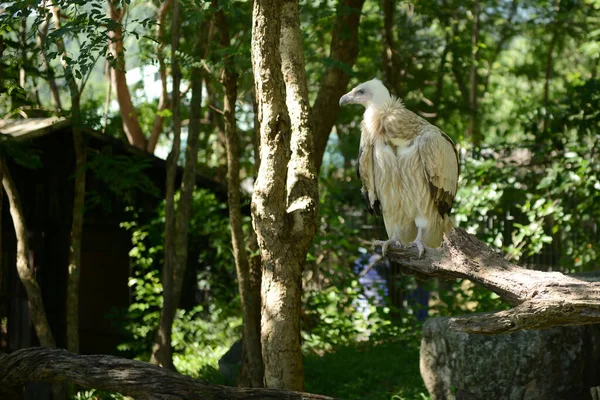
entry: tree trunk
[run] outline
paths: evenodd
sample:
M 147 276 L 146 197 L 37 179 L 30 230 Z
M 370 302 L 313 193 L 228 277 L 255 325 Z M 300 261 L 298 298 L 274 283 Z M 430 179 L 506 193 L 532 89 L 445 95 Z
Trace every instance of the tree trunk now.
M 322 79 L 317 97 L 313 105 L 314 137 L 315 147 L 314 162 L 319 172 L 330 133 L 339 112 L 339 98 L 345 93 L 351 76 L 346 72 L 346 68 L 351 69 L 355 63 L 358 52 L 358 34 L 359 22 L 364 0 L 339 0 L 337 7 L 336 17 L 331 41 L 329 57 L 333 65 L 326 70 Z M 344 69 L 340 68 L 340 64 L 345 65 Z
M 166 18 L 168 10 L 171 4 L 171 0 L 165 0 L 160 6 L 157 15 L 156 39 L 159 43 L 156 56 L 159 64 L 159 71 L 161 82 L 161 93 L 159 98 L 158 109 L 150 137 L 147 144 L 146 150 L 150 153 L 154 153 L 160 134 L 162 130 L 164 121 L 163 112 L 170 107 L 167 86 L 167 70 L 163 52 L 165 47 L 164 39 L 165 33 Z
M 0 57 L 2 57 L 4 52 L 6 48 L 6 43 L 5 45 L 4 39 L 2 35 L 0 35 Z M 2 87 L 3 81 L 3 65 L 4 64 L 0 63 L 0 87 Z
M 294 258 L 294 269 L 290 268 L 290 280 L 286 288 L 294 294 L 294 324 L 299 323 L 301 310 L 302 274 L 307 254 L 317 229 L 319 196 L 318 189 L 318 176 L 315 164 L 315 148 L 313 122 L 309 100 L 305 67 L 304 52 L 300 27 L 299 0 L 283 0 L 280 49 L 282 68 L 286 89 L 286 102 L 291 122 L 292 133 L 290 143 L 291 157 L 287 167 L 287 197 L 286 224 L 283 236 L 288 242 Z M 277 332 L 270 329 L 273 324 L 274 317 L 280 310 L 280 305 L 267 302 L 263 307 L 263 337 L 271 338 L 272 334 Z M 268 270 L 274 282 L 279 282 L 279 278 L 273 270 Z M 272 297 L 270 286 L 267 291 L 263 291 L 263 298 Z M 299 325 L 293 339 L 299 341 L 300 335 Z M 289 343 L 295 346 L 296 342 L 286 338 Z M 291 295 L 285 301 L 293 300 Z
M 291 232 L 288 232 L 290 242 L 297 253 L 296 257 L 303 266 L 308 251 L 316 231 L 319 199 L 317 174 L 313 155 L 315 151 L 313 123 L 309 101 L 305 67 L 304 52 L 300 27 L 299 4 L 298 0 L 283 0 L 280 49 L 282 68 L 286 89 L 286 102 L 291 122 L 292 133 L 290 142 L 291 158 L 288 164 L 287 181 L 287 215 L 292 218 Z M 301 281 L 301 276 L 296 277 Z
M 105 63 L 105 70 L 106 86 L 107 84 L 105 95 L 104 113 L 102 133 L 104 134 L 106 133 L 106 129 L 108 122 L 108 115 L 110 107 L 111 97 L 112 92 L 111 69 L 110 64 L 107 59 Z
M 240 194 L 239 157 L 239 145 L 235 114 L 235 104 L 237 100 L 237 81 L 238 75 L 232 58 L 228 55 L 225 59 L 225 66 L 222 77 L 225 92 L 224 105 L 224 128 L 226 139 L 228 181 L 228 204 L 232 237 L 232 245 L 236 268 L 243 315 L 243 362 L 244 380 L 238 381 L 241 385 L 253 387 L 263 387 L 263 380 L 264 374 L 261 350 L 260 323 L 260 304 L 259 289 L 253 293 L 250 272 L 250 264 L 246 250 L 242 222 Z M 224 11 L 220 8 L 215 15 L 215 21 L 220 33 L 220 41 L 223 49 L 227 49 L 231 46 L 228 26 Z M 213 0 L 213 6 L 218 9 L 217 1 Z
M 394 35 L 395 28 L 394 19 L 395 10 L 397 2 L 393 0 L 382 0 L 382 8 L 384 19 L 384 35 L 385 39 L 384 46 L 384 56 L 385 64 L 384 73 L 386 86 L 392 90 L 392 95 L 401 96 L 401 84 L 400 69 L 401 71 L 400 58 L 396 46 Z
M 53 100 L 55 104 L 57 111 L 62 111 L 62 106 L 59 92 L 58 87 L 54 78 L 54 71 L 47 60 L 45 48 L 45 42 L 49 27 L 49 21 L 45 21 L 39 29 L 39 33 L 37 37 L 37 44 L 40 49 L 40 53 L 42 61 L 42 67 L 46 70 L 45 77 L 49 85 Z
M 314 394 L 264 389 L 242 389 L 211 384 L 166 370 L 141 361 L 124 359 L 106 355 L 76 355 L 62 349 L 26 348 L 7 354 L 0 354 L 0 397 L 4 400 L 13 400 L 23 393 L 22 386 L 29 382 L 43 381 L 54 382 L 66 381 L 87 388 L 115 392 L 137 399 L 188 400 L 254 400 L 258 399 L 305 400 L 334 400 L 329 397 Z
M 3 243 L 3 227 L 2 218 L 0 217 L 0 288 L 2 287 L 3 273 L 3 252 L 4 248 Z M 4 204 L 3 200 L 4 194 L 3 186 L 0 184 L 0 216 L 3 216 L 3 210 Z M 0 183 L 3 179 L 2 173 L 2 169 L 0 167 Z M 2 52 L 0 48 L 0 58 Z M 0 88 L 1 86 L 1 77 L 0 79 Z M 1 48 L 1 43 L 0 46 Z
M 285 388 L 289 390 L 301 390 L 303 386 L 303 372 L 300 345 L 300 322 L 301 274 L 307 251 L 316 228 L 317 193 L 312 144 L 313 140 L 306 97 L 303 54 L 299 33 L 298 3 L 273 0 L 256 0 L 254 4 L 252 41 L 253 69 L 259 114 L 261 163 L 253 194 L 252 209 L 253 222 L 262 256 L 262 310 L 261 331 L 262 351 L 265 368 L 265 386 L 272 388 Z M 292 112 L 293 122 L 290 121 L 286 105 L 286 84 L 289 91 L 287 101 Z M 285 83 L 283 77 L 282 66 L 285 72 Z M 283 45 L 280 49 L 280 38 Z
M 196 180 L 196 169 L 198 156 L 199 138 L 202 115 L 202 109 L 203 69 L 195 67 L 191 71 L 191 85 L 192 95 L 190 109 L 190 120 L 186 145 L 185 162 L 179 200 L 175 220 L 175 260 L 173 276 L 173 308 L 177 310 L 181 296 L 184 275 L 187 264 L 189 223 L 191 215 L 193 196 Z M 204 58 L 205 41 L 199 38 L 196 45 L 196 53 L 200 58 Z
M 32 322 L 41 346 L 48 347 L 56 347 L 55 340 L 51 331 L 44 308 L 40 288 L 33 273 L 29 260 L 29 252 L 28 233 L 18 192 L 4 158 L 0 158 L 0 166 L 2 177 L 2 183 L 8 199 L 10 207 L 10 212 L 13 223 L 17 241 L 17 256 L 16 265 L 18 274 L 20 279 L 23 284 L 27 294 L 29 309 Z
M 73 100 L 72 114 L 73 126 L 73 142 L 75 158 L 74 200 L 73 204 L 72 225 L 70 240 L 66 308 L 67 349 L 72 352 L 79 353 L 79 290 L 81 267 L 81 254 L 84 214 L 85 189 L 86 171 L 85 165 L 86 159 L 86 150 L 81 128 L 81 117 L 79 107 L 79 95 L 77 94 Z
M 112 83 L 119 106 L 124 130 L 130 144 L 143 150 L 146 148 L 146 139 L 141 129 L 137 116 L 136 111 L 131 99 L 126 77 L 122 27 L 121 22 L 125 13 L 125 3 L 122 3 L 124 8 L 116 8 L 120 3 L 113 0 L 108 0 L 109 10 L 109 17 L 119 24 L 114 30 L 109 32 L 110 40 L 110 51 L 116 60 L 116 67 L 112 67 Z
M 26 75 L 25 68 L 27 61 L 27 21 L 24 17 L 21 22 L 20 38 L 21 52 L 21 66 L 19 70 L 19 84 L 24 90 L 26 83 Z
M 469 107 L 470 109 L 470 120 L 468 132 L 468 136 L 471 137 L 472 143 L 477 149 L 481 144 L 482 139 L 479 127 L 478 92 L 478 71 L 477 73 L 479 54 L 479 19 L 480 15 L 479 4 L 479 0 L 475 0 L 473 8 L 473 22 L 471 48 L 472 56 L 470 75 Z
M 245 308 L 246 308 L 244 323 L 244 328 L 253 332 L 256 338 L 250 340 L 255 347 L 251 349 L 244 348 L 242 368 L 237 382 L 238 386 L 253 386 L 260 373 L 260 381 L 257 387 L 264 387 L 264 366 L 262 357 L 261 340 L 260 334 L 261 330 L 261 288 L 262 276 L 260 250 L 255 231 L 251 228 L 248 233 L 248 247 L 251 254 L 255 254 L 249 257 L 249 269 L 247 291 Z M 257 365 L 256 355 L 260 355 L 260 365 Z M 244 346 L 250 346 L 249 341 L 244 340 Z
M 281 61 L 279 53 L 279 42 L 281 31 L 282 0 L 255 0 L 253 7 L 252 58 L 255 87 L 259 110 L 261 163 L 254 189 L 251 210 L 262 258 L 262 302 L 261 341 L 265 367 L 265 385 L 269 388 L 285 388 L 291 390 L 301 390 L 303 386 L 302 356 L 300 350 L 300 327 L 299 314 L 301 282 L 299 278 L 300 264 L 293 254 L 286 237 L 288 220 L 286 213 L 286 172 L 289 159 L 290 121 L 285 102 L 285 86 L 281 70 Z
M 163 305 L 157 334 L 151 357 L 151 362 L 169 369 L 174 370 L 171 342 L 172 325 L 176 311 L 174 303 L 174 279 L 173 275 L 175 270 L 175 212 L 174 207 L 175 181 L 180 149 L 180 139 L 181 125 L 179 89 L 181 78 L 181 73 L 177 51 L 179 47 L 180 5 L 178 0 L 173 0 L 172 23 L 172 46 L 171 50 L 172 62 L 173 86 L 172 94 L 173 98 L 172 105 L 174 133 L 172 148 L 167 159 L 167 169 L 165 203 L 165 233 L 164 262 L 162 275 L 163 295 Z
M 66 322 L 67 348 L 76 354 L 79 350 L 79 287 L 81 267 L 81 246 L 84 214 L 85 182 L 86 177 L 85 168 L 85 146 L 82 134 L 82 122 L 80 105 L 81 93 L 72 71 L 72 67 L 66 60 L 67 52 L 64 40 L 60 39 L 56 42 L 58 49 L 62 56 L 61 59 L 70 93 L 72 106 L 71 107 L 72 133 L 75 158 L 74 200 L 72 213 L 72 225 L 69 249 L 69 259 L 67 285 L 66 312 Z M 56 28 L 60 29 L 60 10 L 57 6 L 53 6 L 52 11 Z
M 483 89 L 482 93 L 486 93 L 489 86 L 489 79 L 493 70 L 493 65 L 497 59 L 504 47 L 508 40 L 514 36 L 515 30 L 513 20 L 517 12 L 519 4 L 519 0 L 513 0 L 511 3 L 508 16 L 501 32 L 492 56 L 488 61 L 488 65 L 487 72 L 483 80 L 482 85 Z
M 554 50 L 558 41 L 560 27 L 560 23 L 558 15 L 560 11 L 560 0 L 556 0 L 557 14 L 552 24 L 553 26 L 551 39 L 548 48 L 548 52 L 546 58 L 546 64 L 544 82 L 543 98 L 544 116 L 542 122 L 542 133 L 545 133 L 548 127 L 548 109 L 550 102 L 550 84 L 552 79 L 554 58 L 553 60 Z

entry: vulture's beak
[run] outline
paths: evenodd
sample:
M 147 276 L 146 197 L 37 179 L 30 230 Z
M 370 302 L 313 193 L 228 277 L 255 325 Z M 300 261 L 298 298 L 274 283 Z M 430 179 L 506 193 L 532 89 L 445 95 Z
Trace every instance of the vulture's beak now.
M 342 96 L 339 101 L 339 105 L 340 107 L 347 104 L 351 104 L 353 99 L 352 98 L 350 95 L 350 93 L 349 93 Z

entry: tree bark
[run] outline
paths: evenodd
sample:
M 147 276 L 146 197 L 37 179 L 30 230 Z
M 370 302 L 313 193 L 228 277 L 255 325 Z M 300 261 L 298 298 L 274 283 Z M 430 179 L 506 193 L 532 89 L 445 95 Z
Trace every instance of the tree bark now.
M 83 387 L 116 392 L 141 400 L 201 400 L 255 400 L 260 399 L 303 400 L 334 400 L 330 397 L 313 394 L 265 389 L 243 389 L 209 384 L 201 380 L 196 380 L 144 362 L 124 359 L 106 355 L 77 355 L 62 349 L 27 348 L 4 355 L 0 355 L 0 398 L 8 400 L 16 399 L 24 384 L 37 381 L 56 382 L 66 381 Z
M 252 286 L 250 272 L 250 264 L 246 250 L 242 223 L 240 187 L 239 144 L 235 114 L 235 105 L 237 98 L 237 82 L 238 76 L 232 57 L 227 55 L 224 61 L 225 65 L 222 77 L 225 92 L 224 105 L 224 129 L 226 137 L 228 196 L 228 203 L 232 240 L 232 245 L 236 268 L 243 315 L 243 367 L 245 378 L 239 381 L 240 384 L 252 387 L 263 387 L 264 370 L 261 349 L 260 322 L 260 290 L 252 291 Z M 231 46 L 229 29 L 224 11 L 218 8 L 217 1 L 213 0 L 213 6 L 219 10 L 215 14 L 215 21 L 220 34 L 220 41 L 223 49 L 227 49 Z
M 282 0 L 255 0 L 253 6 L 252 57 L 254 79 L 259 112 L 261 163 L 254 189 L 251 208 L 254 226 L 262 256 L 262 302 L 261 341 L 265 367 L 265 385 L 270 388 L 303 389 L 302 359 L 300 349 L 299 303 L 301 286 L 299 278 L 300 262 L 292 254 L 292 250 L 285 236 L 288 232 L 287 225 L 291 222 L 286 213 L 286 172 L 289 159 L 290 121 L 285 102 L 285 86 L 282 74 L 279 47 L 281 28 Z
M 171 5 L 172 0 L 167 0 L 162 2 L 157 13 L 156 39 L 159 43 L 156 56 L 159 64 L 159 73 L 161 81 L 161 92 L 158 105 L 158 111 L 155 119 L 150 137 L 147 144 L 146 151 L 152 154 L 154 153 L 160 134 L 163 128 L 164 121 L 163 112 L 170 107 L 167 86 L 167 70 L 163 52 L 165 47 L 164 39 L 165 33 L 166 18 L 168 10 Z
M 3 222 L 1 216 L 0 219 L 0 255 L 3 255 L 4 246 L 3 245 Z M 3 210 L 4 204 L 3 197 L 4 199 L 4 192 L 3 187 L 0 183 L 0 216 L 4 215 L 3 214 Z M 3 256 L 0 256 L 0 288 L 2 287 L 3 273 Z M 3 176 L 2 172 L 2 168 L 0 168 L 0 182 L 2 182 Z M 0 48 L 0 58 L 2 52 Z M 0 88 L 1 86 L 1 78 L 0 80 Z
M 548 46 L 548 52 L 546 58 L 546 64 L 544 82 L 543 98 L 544 116 L 542 122 L 542 133 L 546 132 L 548 125 L 548 109 L 550 102 L 550 85 L 553 73 L 554 54 L 554 50 L 558 41 L 561 22 L 559 18 L 560 8 L 560 0 L 556 0 L 557 14 L 552 24 L 553 28 L 550 42 Z
M 299 29 L 298 3 L 294 1 L 256 0 L 253 9 L 252 58 L 260 128 L 260 167 L 253 194 L 252 207 L 253 222 L 262 256 L 262 306 L 261 335 L 262 351 L 265 368 L 265 383 L 267 387 L 300 390 L 303 386 L 302 356 L 300 350 L 300 319 L 301 273 L 307 250 L 315 231 L 318 197 L 312 145 L 313 139 L 307 97 L 303 55 Z M 291 122 L 288 112 L 288 106 L 292 114 Z
M 291 156 L 288 166 L 287 183 L 287 213 L 291 220 L 291 232 L 288 232 L 290 243 L 295 245 L 296 257 L 303 265 L 308 251 L 316 232 L 319 200 L 317 172 L 313 155 L 315 151 L 313 121 L 309 102 L 302 37 L 300 27 L 299 4 L 298 0 L 283 0 L 280 49 L 282 64 L 282 68 L 286 89 L 286 103 L 291 122 L 292 133 L 290 142 Z M 301 275 L 296 278 L 301 281 Z M 301 268 L 297 273 L 303 272 Z
M 112 90 L 111 71 L 110 63 L 106 59 L 105 66 L 105 72 L 106 86 L 107 84 L 105 95 L 104 113 L 103 120 L 103 124 L 102 133 L 105 135 L 108 122 L 108 117 L 110 106 Z
M 401 72 L 400 58 L 396 46 L 394 35 L 395 28 L 394 19 L 395 9 L 397 2 L 393 0 L 383 0 L 381 5 L 384 18 L 384 36 L 385 40 L 384 45 L 384 55 L 385 65 L 384 74 L 387 87 L 392 89 L 393 94 L 397 96 L 401 96 L 401 85 L 400 70 Z
M 4 52 L 6 48 L 6 45 L 4 41 L 3 35 L 0 35 L 0 57 L 2 57 Z M 3 66 L 1 62 L 0 64 L 0 88 L 2 88 L 3 82 Z
M 269 350 L 282 350 L 293 346 L 298 348 L 299 367 L 302 368 L 302 358 L 300 350 L 300 328 L 299 324 L 301 311 L 302 273 L 308 251 L 316 232 L 319 200 L 317 175 L 314 156 L 315 151 L 314 134 L 305 70 L 304 52 L 300 27 L 299 4 L 298 0 L 283 0 L 281 27 L 280 51 L 286 92 L 286 103 L 290 118 L 292 131 L 290 143 L 291 155 L 287 168 L 287 197 L 286 224 L 283 236 L 287 241 L 294 260 L 286 282 L 281 282 L 277 272 L 269 269 L 263 270 L 263 279 L 268 285 L 263 285 L 263 298 L 276 301 L 263 301 L 262 324 L 263 350 L 264 358 L 274 358 L 268 364 L 276 365 L 282 361 L 292 363 L 292 359 L 281 357 L 285 353 L 273 354 Z M 268 346 L 270 341 L 279 334 L 285 334 L 285 329 L 278 333 L 274 320 L 278 320 L 277 314 L 291 311 L 288 334 L 294 333 L 293 337 L 286 337 L 279 343 L 273 340 L 273 346 Z M 281 300 L 276 300 L 272 292 L 278 293 L 278 289 L 273 290 L 273 283 L 284 283 L 291 296 L 282 296 Z M 277 370 L 272 369 L 269 374 L 265 373 L 265 381 L 277 382 L 276 385 L 283 383 Z M 298 379 L 295 383 L 300 386 L 273 386 L 298 390 L 303 389 Z M 282 307 L 280 301 L 290 304 Z
M 72 214 L 72 224 L 69 248 L 69 259 L 67 283 L 66 310 L 66 324 L 67 350 L 79 353 L 79 288 L 81 268 L 81 249 L 84 213 L 85 185 L 86 174 L 85 167 L 86 151 L 82 131 L 82 123 L 80 102 L 81 96 L 81 91 L 76 82 L 71 65 L 66 61 L 67 53 L 65 44 L 61 37 L 57 42 L 58 49 L 62 56 L 61 59 L 70 93 L 71 103 L 72 136 L 75 158 L 74 196 Z M 56 29 L 60 29 L 60 9 L 53 5 L 52 10 Z
M 600 322 L 600 300 L 597 295 L 600 291 L 600 282 L 590 282 L 557 272 L 546 272 L 527 269 L 514 265 L 461 228 L 456 228 L 445 234 L 442 248 L 427 249 L 420 259 L 416 248 L 388 247 L 388 257 L 406 268 L 406 272 L 422 277 L 437 277 L 449 279 L 464 278 L 480 284 L 497 294 L 515 307 L 511 309 L 494 313 L 475 314 L 471 316 L 451 318 L 450 323 L 454 329 L 468 333 L 485 334 L 497 334 L 514 332 L 523 329 L 543 329 L 555 326 L 580 325 Z
M 76 94 L 77 99 L 73 103 L 72 111 L 73 129 L 72 131 L 75 160 L 74 198 L 72 216 L 72 226 L 70 239 L 66 307 L 67 349 L 72 352 L 79 353 L 79 294 L 81 266 L 81 255 L 84 213 L 86 169 L 85 167 L 86 159 L 86 149 L 82 132 L 81 131 L 81 117 L 79 107 L 79 94 Z
M 130 144 L 143 150 L 146 148 L 146 139 L 141 129 L 135 108 L 132 102 L 131 97 L 127 83 L 125 64 L 123 38 L 123 32 L 121 22 L 125 13 L 125 3 L 122 3 L 123 8 L 117 8 L 118 4 L 113 0 L 108 0 L 109 10 L 109 17 L 119 24 L 114 30 L 109 32 L 110 40 L 110 51 L 116 60 L 116 66 L 111 69 L 112 83 L 119 106 L 124 130 Z
M 468 135 L 471 139 L 473 144 L 477 149 L 480 146 L 482 139 L 479 127 L 478 91 L 478 74 L 479 52 L 479 27 L 480 9 L 479 0 L 475 0 L 473 7 L 473 24 L 471 40 L 471 55 L 470 84 L 469 97 L 470 119 L 468 131 Z
M 0 158 L 0 166 L 2 178 L 2 183 L 8 199 L 10 207 L 10 214 L 12 219 L 17 241 L 17 256 L 16 265 L 18 274 L 20 279 L 23 284 L 27 294 L 28 304 L 32 322 L 41 346 L 48 347 L 57 347 L 48 322 L 42 299 L 40 288 L 36 280 L 31 266 L 29 260 L 29 252 L 28 233 L 18 192 L 4 158 Z
M 176 53 L 179 47 L 180 4 L 178 0 L 173 0 L 172 23 L 172 45 L 171 49 L 173 82 L 172 101 L 174 138 L 171 151 L 167 159 L 167 170 L 165 204 L 165 233 L 164 262 L 162 275 L 163 295 L 163 305 L 156 339 L 153 348 L 151 358 L 152 363 L 174 370 L 171 342 L 172 324 L 176 311 L 174 303 L 174 280 L 173 276 L 175 261 L 175 217 L 174 202 L 176 173 L 180 150 L 180 139 L 181 125 L 179 89 L 181 78 L 181 72 L 178 58 Z
M 354 66 L 358 52 L 358 36 L 359 22 L 364 0 L 339 0 L 330 48 L 330 60 L 335 63 L 324 72 L 317 97 L 313 105 L 314 137 L 315 146 L 314 161 L 317 171 L 319 171 L 330 133 L 339 112 L 339 99 L 346 91 L 351 76 L 346 72 Z
M 440 63 L 438 69 L 438 74 L 436 86 L 436 92 L 435 97 L 433 103 L 435 118 L 439 118 L 440 108 L 441 104 L 441 100 L 443 92 L 445 73 L 445 69 L 447 56 L 449 52 L 449 42 L 451 39 L 449 34 L 446 34 L 446 43 L 442 52 L 440 59 Z
M 201 68 L 195 67 L 191 69 L 191 86 L 192 94 L 190 108 L 190 120 L 186 145 L 185 162 L 179 200 L 175 220 L 175 260 L 173 276 L 174 287 L 173 292 L 173 306 L 176 311 L 180 301 L 188 254 L 189 224 L 191 215 L 196 176 L 196 169 L 198 157 L 199 138 L 202 115 L 202 106 L 203 72 Z M 196 46 L 196 53 L 200 58 L 204 57 L 205 42 L 199 37 Z
M 491 57 L 488 61 L 488 65 L 487 72 L 484 78 L 482 86 L 483 86 L 483 93 L 487 92 L 487 89 L 489 85 L 489 79 L 491 75 L 493 68 L 493 63 L 497 60 L 500 53 L 503 49 L 508 40 L 514 36 L 515 30 L 513 20 L 517 12 L 519 3 L 518 0 L 512 0 L 509 13 L 503 28 L 500 34 L 500 37 L 496 44 L 493 55 Z
M 19 34 L 20 43 L 21 47 L 21 66 L 19 70 L 19 85 L 25 90 L 26 80 L 26 75 L 25 68 L 27 61 L 27 21 L 24 17 L 21 22 L 21 28 Z

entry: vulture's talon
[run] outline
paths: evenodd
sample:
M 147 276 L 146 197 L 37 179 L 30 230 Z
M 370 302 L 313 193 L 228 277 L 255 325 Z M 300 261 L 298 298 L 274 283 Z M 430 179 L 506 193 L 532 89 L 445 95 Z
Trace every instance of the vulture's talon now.
M 378 240 L 374 241 L 373 247 L 374 246 L 375 247 L 380 246 L 382 250 L 382 256 L 385 257 L 387 250 L 388 247 L 392 244 L 397 244 L 401 247 L 403 246 L 402 245 L 400 241 L 394 237 L 393 237 L 388 240 L 384 241 Z
M 418 257 L 421 258 L 425 250 L 425 246 L 426 247 L 422 241 L 423 240 L 416 240 L 411 243 L 411 246 L 416 246 L 418 250 L 419 254 Z

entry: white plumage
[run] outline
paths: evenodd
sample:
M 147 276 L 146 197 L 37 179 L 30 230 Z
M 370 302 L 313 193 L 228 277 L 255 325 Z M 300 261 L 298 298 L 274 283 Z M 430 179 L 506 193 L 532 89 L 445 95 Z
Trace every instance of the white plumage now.
M 362 124 L 357 173 L 363 184 L 362 190 L 367 206 L 373 213 L 382 214 L 389 240 L 381 242 L 384 254 L 389 244 L 397 240 L 402 244 L 413 244 L 418 246 L 420 256 L 426 247 L 439 247 L 444 233 L 453 227 L 449 217 L 456 191 L 460 169 L 457 152 L 451 139 L 438 128 L 404 107 L 400 100 L 391 96 L 381 81 L 374 79 L 358 86 L 340 98 L 340 104 L 362 104 L 366 108 Z

